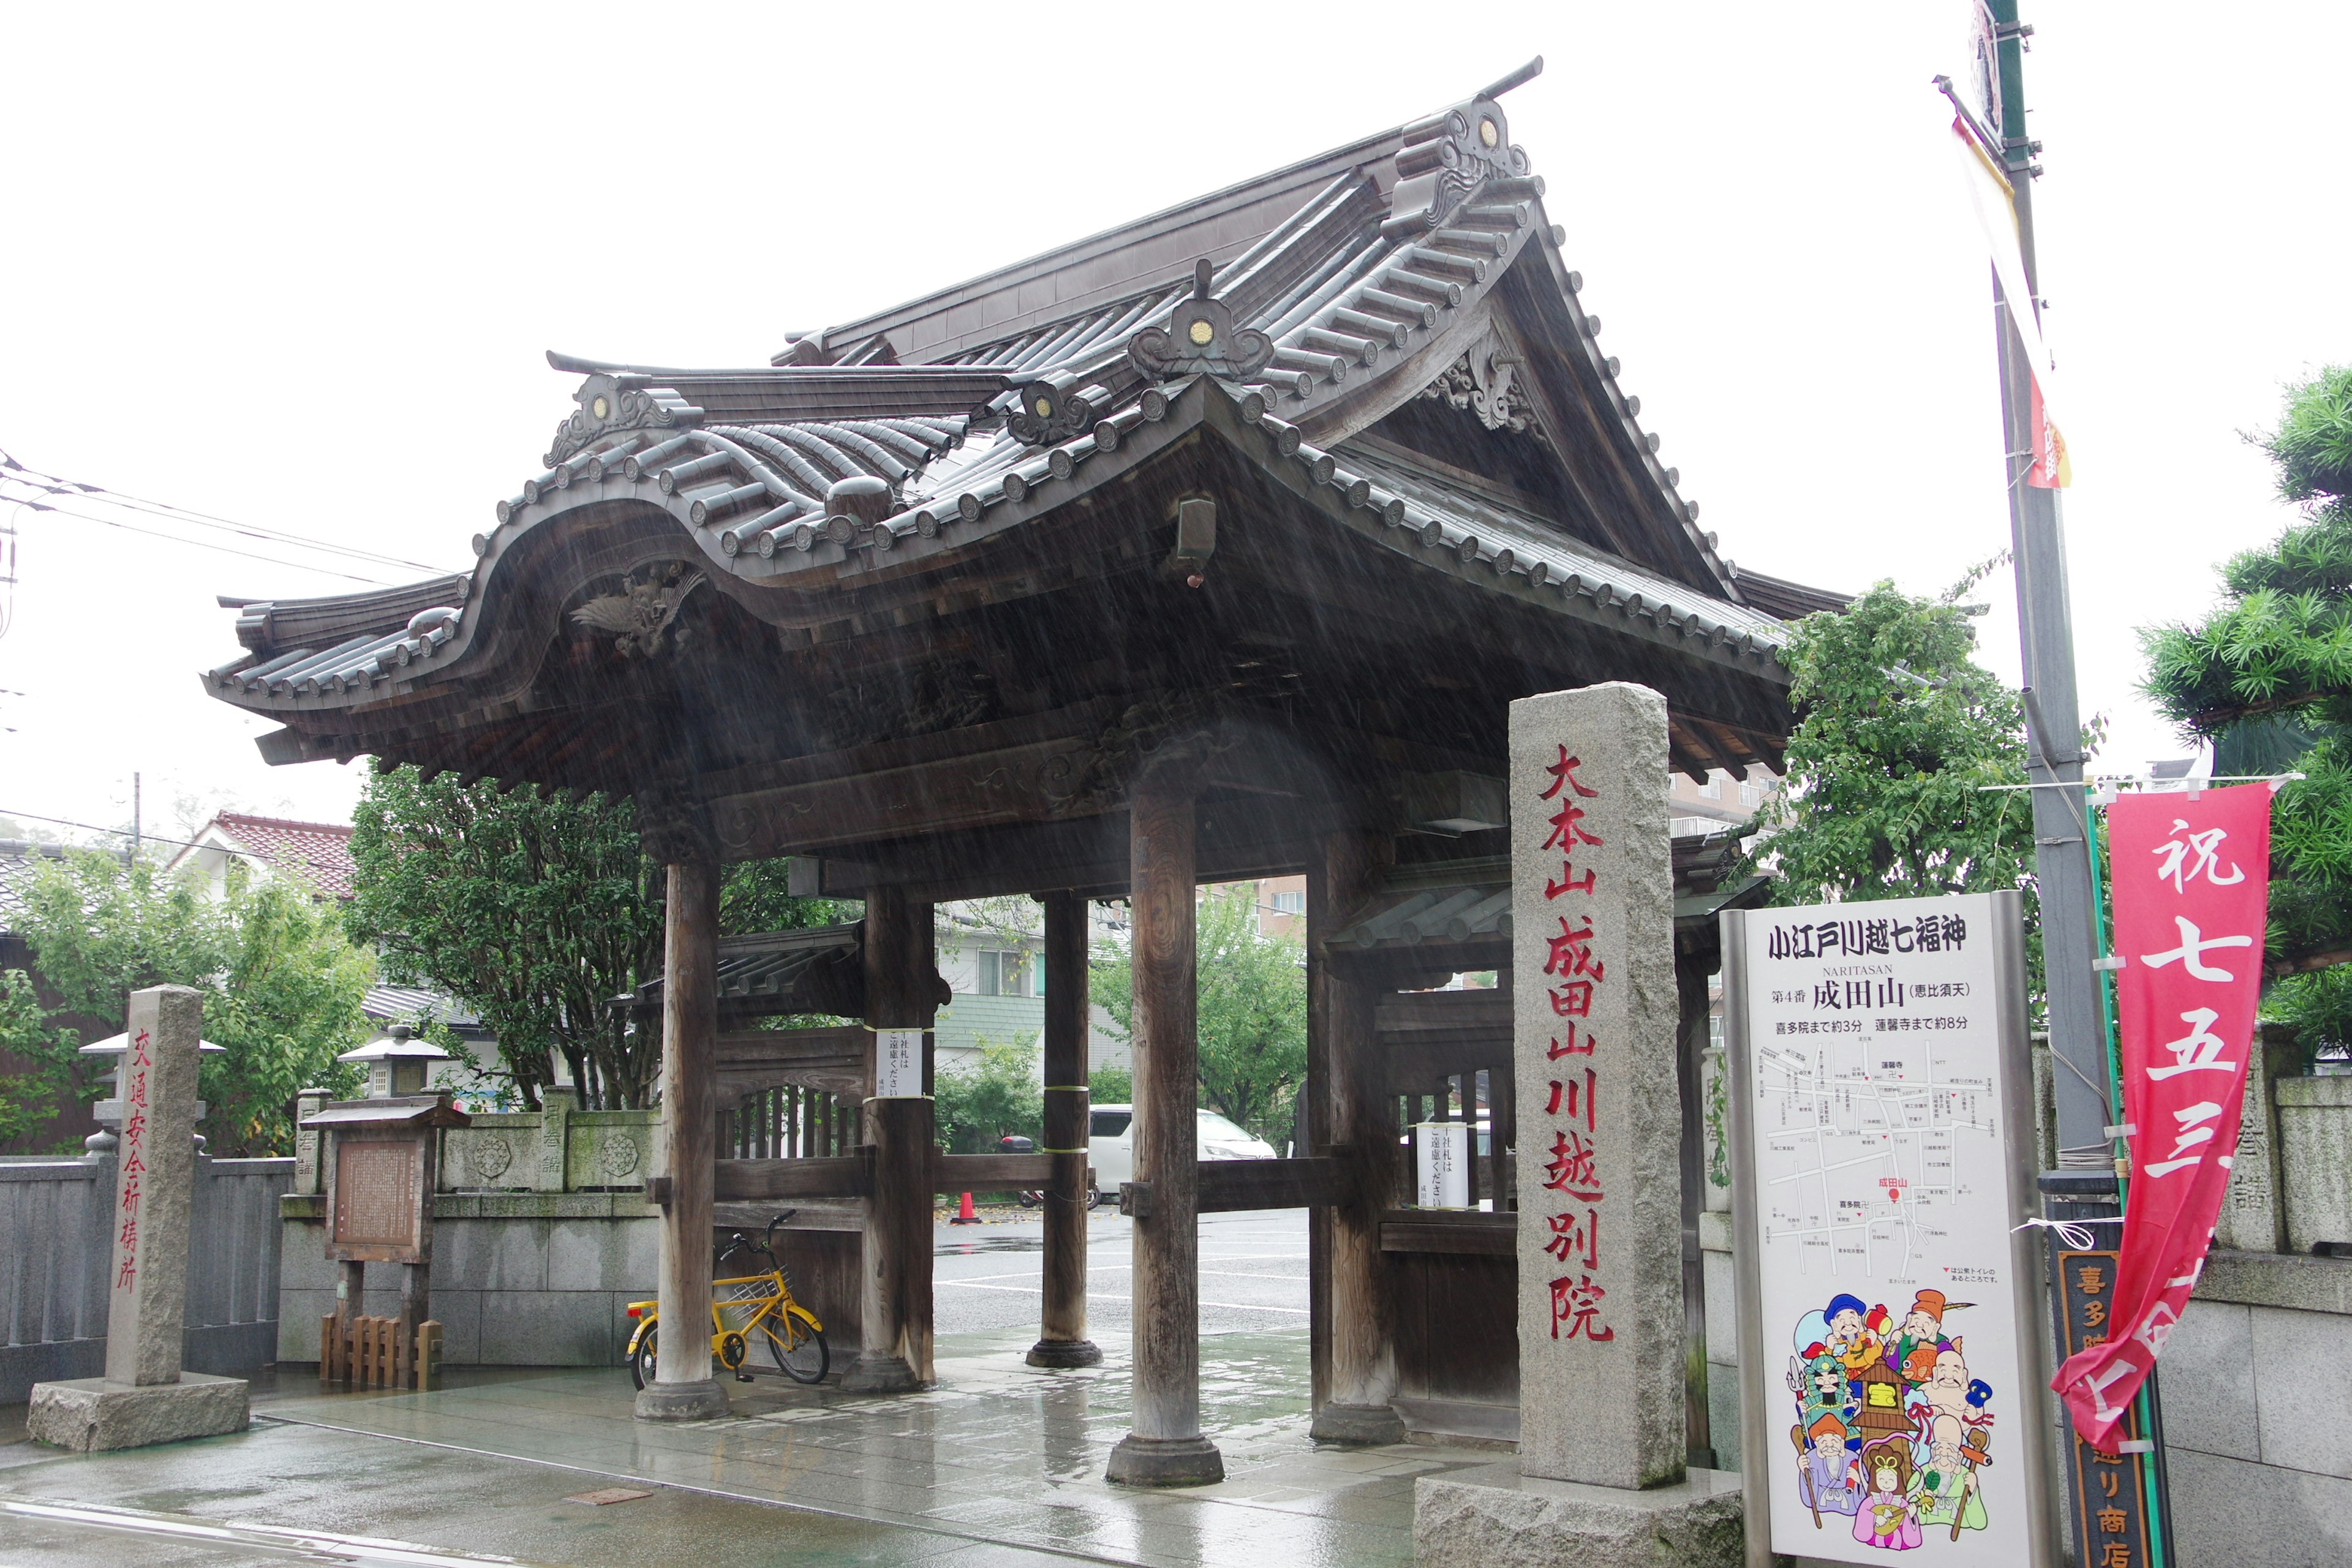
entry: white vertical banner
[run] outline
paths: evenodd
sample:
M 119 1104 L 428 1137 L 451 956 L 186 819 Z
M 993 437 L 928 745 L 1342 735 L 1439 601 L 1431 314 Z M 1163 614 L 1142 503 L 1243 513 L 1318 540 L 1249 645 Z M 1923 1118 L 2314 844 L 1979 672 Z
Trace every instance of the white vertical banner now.
M 1423 1208 L 1468 1208 L 1469 1124 L 1462 1121 L 1434 1121 L 1415 1125 L 1418 1179 L 1418 1205 Z
M 1751 1527 L 1763 1515 L 1773 1551 L 1836 1563 L 1878 1563 L 1885 1552 L 1924 1549 L 1918 1562 L 1998 1566 L 2053 1562 L 2041 1421 L 2047 1374 L 2037 1242 L 2012 1231 L 2034 1209 L 2021 929 L 2014 893 L 1766 910 L 1727 916 L 1727 1006 L 1733 1105 L 1735 1217 L 1740 1246 L 1744 1441 Z
M 922 1079 L 922 1045 L 924 1031 L 918 1029 L 882 1029 L 875 1031 L 876 1042 L 874 1098 L 921 1098 L 924 1094 Z

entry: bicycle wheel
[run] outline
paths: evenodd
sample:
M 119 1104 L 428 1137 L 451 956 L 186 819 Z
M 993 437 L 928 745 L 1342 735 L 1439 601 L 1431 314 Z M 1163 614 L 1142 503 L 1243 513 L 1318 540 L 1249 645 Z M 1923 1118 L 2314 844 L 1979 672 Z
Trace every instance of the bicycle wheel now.
M 630 1369 L 635 1386 L 641 1391 L 656 1381 L 658 1323 L 648 1327 L 630 1355 Z
M 790 1379 L 808 1385 L 823 1383 L 829 1370 L 829 1351 L 823 1331 L 804 1311 L 793 1306 L 762 1319 L 758 1330 L 775 1365 Z

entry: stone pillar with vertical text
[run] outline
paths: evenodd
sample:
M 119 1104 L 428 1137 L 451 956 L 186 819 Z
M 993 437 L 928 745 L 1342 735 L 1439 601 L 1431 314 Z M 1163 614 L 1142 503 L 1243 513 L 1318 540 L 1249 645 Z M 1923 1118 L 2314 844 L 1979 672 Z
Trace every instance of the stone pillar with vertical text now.
M 1664 1486 L 1685 1476 L 1685 1324 L 1680 1262 L 1678 1112 L 1666 706 L 1657 692 L 1624 682 L 1517 700 L 1510 707 L 1510 784 L 1520 1285 L 1521 1469 L 1528 1476 L 1624 1488 Z

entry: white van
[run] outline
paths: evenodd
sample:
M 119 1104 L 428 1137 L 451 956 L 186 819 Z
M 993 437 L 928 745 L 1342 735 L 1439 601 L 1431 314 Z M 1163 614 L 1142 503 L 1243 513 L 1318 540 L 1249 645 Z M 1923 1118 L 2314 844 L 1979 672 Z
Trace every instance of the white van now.
M 1115 1203 L 1119 1184 L 1133 1180 L 1132 1104 L 1107 1104 L 1092 1106 L 1090 1116 L 1090 1158 L 1097 1194 Z M 1197 1110 L 1197 1160 L 1276 1159 L 1276 1151 L 1215 1111 Z

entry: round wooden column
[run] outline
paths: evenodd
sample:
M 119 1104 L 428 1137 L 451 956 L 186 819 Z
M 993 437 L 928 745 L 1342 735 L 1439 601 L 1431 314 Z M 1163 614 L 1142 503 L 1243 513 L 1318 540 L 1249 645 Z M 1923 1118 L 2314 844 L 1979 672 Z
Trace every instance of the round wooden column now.
M 1026 1354 L 1027 1364 L 1045 1368 L 1099 1365 L 1102 1352 L 1087 1336 L 1087 1214 L 1085 1199 L 1089 1181 L 1089 1111 L 1087 1045 L 1089 1016 L 1085 902 L 1078 894 L 1065 891 L 1045 895 L 1044 1147 L 1052 1158 L 1052 1179 L 1045 1193 L 1041 1338 Z
M 1130 803 L 1135 1106 L 1132 1138 L 1137 1214 L 1132 1229 L 1132 1430 L 1112 1450 L 1106 1475 L 1113 1482 L 1155 1486 L 1199 1485 L 1223 1479 L 1222 1456 L 1200 1432 L 1197 1291 L 1197 987 L 1193 782 L 1177 768 L 1163 768 L 1137 782 Z
M 663 1003 L 663 1086 L 660 1110 L 669 1194 L 660 1235 L 658 1292 L 661 1339 L 656 1380 L 637 1394 L 634 1413 L 640 1419 L 705 1419 L 729 1413 L 728 1396 L 711 1375 L 710 1335 L 715 1154 L 716 978 L 719 869 L 712 861 L 694 860 L 667 865 Z
M 1381 1212 L 1392 1200 L 1399 1165 L 1393 1115 L 1385 1102 L 1385 1064 L 1374 1036 L 1375 994 L 1361 983 L 1337 973 L 1320 952 L 1320 942 L 1378 887 L 1381 845 L 1361 832 L 1345 831 L 1326 837 L 1309 864 L 1307 904 L 1310 1061 L 1323 1068 L 1324 1082 L 1308 1088 L 1325 1094 L 1332 1144 L 1345 1151 L 1353 1169 L 1349 1198 L 1328 1211 L 1328 1396 L 1314 1411 L 1310 1432 L 1318 1440 L 1370 1444 L 1400 1442 L 1407 1436 L 1402 1421 L 1390 1404 L 1399 1387 L 1389 1261 L 1381 1250 Z
M 897 1393 L 927 1386 L 933 1383 L 933 1241 L 931 1163 L 934 1145 L 934 1101 L 925 1097 L 868 1098 L 865 1122 L 873 1149 L 874 1186 L 866 1205 L 861 1303 L 863 1349 L 842 1380 L 845 1392 Z M 908 900 L 901 889 L 877 889 L 866 898 L 864 928 L 867 1026 L 876 1029 L 931 1029 L 935 1007 L 931 905 Z

